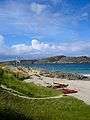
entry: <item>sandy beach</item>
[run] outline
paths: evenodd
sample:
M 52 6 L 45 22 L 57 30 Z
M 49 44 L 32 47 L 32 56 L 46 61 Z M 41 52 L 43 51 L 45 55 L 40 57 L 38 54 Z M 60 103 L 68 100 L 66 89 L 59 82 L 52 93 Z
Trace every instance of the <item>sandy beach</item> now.
M 32 82 L 38 85 L 46 86 L 53 85 L 55 84 L 53 83 L 57 83 L 68 84 L 69 85 L 68 88 L 73 89 L 79 91 L 76 93 L 70 94 L 68 95 L 73 96 L 79 99 L 84 101 L 86 104 L 90 104 L 90 81 L 76 80 L 70 80 L 55 78 L 53 78 L 41 76 L 40 77 L 36 76 L 32 76 L 32 78 L 31 79 L 27 79 L 23 81 L 30 83 L 28 82 Z
M 85 103 L 90 104 L 90 82 L 89 78 L 88 80 L 77 80 L 79 79 L 74 80 L 70 80 L 64 79 L 54 77 L 50 78 L 52 77 L 48 77 L 41 75 L 40 76 L 40 71 L 31 69 L 29 70 L 26 68 L 18 67 L 20 68 L 10 67 L 11 70 L 16 73 L 19 72 L 22 77 L 22 75 L 28 77 L 26 76 L 30 76 L 30 78 L 28 79 L 26 79 L 22 82 L 26 82 L 28 83 L 32 82 L 37 85 L 46 86 L 44 87 L 51 86 L 55 86 L 55 83 L 63 84 L 67 84 L 66 85 L 68 84 L 68 86 L 67 88 L 69 89 L 79 91 L 76 93 L 69 94 L 67 95 L 73 96 L 79 99 L 84 101 Z
M 84 101 L 85 103 L 90 104 L 90 81 L 86 81 L 76 80 L 70 80 L 72 81 L 67 80 L 63 80 L 60 82 L 65 83 L 70 85 L 67 87 L 74 89 L 78 91 L 77 93 L 70 94 L 70 95 L 75 97 Z

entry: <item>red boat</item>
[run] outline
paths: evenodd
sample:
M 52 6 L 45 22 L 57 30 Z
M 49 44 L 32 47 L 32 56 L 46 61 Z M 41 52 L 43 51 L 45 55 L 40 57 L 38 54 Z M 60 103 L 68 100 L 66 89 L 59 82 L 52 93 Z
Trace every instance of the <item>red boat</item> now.
M 77 90 L 67 89 L 62 89 L 62 92 L 65 94 L 77 93 L 78 91 Z

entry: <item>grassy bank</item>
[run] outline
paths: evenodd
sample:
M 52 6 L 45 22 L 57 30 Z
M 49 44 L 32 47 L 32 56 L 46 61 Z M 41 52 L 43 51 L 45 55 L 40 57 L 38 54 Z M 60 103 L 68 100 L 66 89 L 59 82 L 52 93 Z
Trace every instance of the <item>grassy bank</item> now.
M 38 86 L 32 83 L 26 83 L 22 81 L 21 81 L 14 76 L 13 74 L 9 73 L 8 73 L 5 71 L 2 72 L 1 70 L 1 77 L 2 81 L 1 79 L 1 84 L 5 85 L 9 88 L 11 88 L 28 96 L 33 97 L 43 97 L 56 96 L 62 94 L 61 92 L 54 90 L 50 88 L 46 88 L 41 86 Z
M 13 96 L 6 92 L 2 90 L 0 90 L 0 120 L 6 120 L 1 117 L 2 116 L 4 116 L 4 118 L 8 116 L 9 120 L 12 120 L 12 117 L 11 117 L 13 114 L 13 120 L 15 119 L 17 120 L 17 117 L 19 117 L 19 120 L 90 120 L 90 106 L 87 105 L 83 102 L 74 98 L 66 96 L 62 98 L 58 99 L 44 100 L 29 100 Z
M 15 96 L 10 93 L 6 92 L 8 91 L 1 88 L 0 89 L 0 120 L 90 120 L 90 106 L 85 104 L 85 103 L 75 98 L 67 96 L 65 96 L 61 98 L 56 99 L 38 100 L 30 100 L 18 97 L 19 96 Z M 54 96 L 62 94 L 61 92 L 57 91 L 54 90 L 50 88 L 46 88 L 41 86 L 36 86 L 35 84 L 31 83 L 30 84 L 19 80 L 19 78 L 17 78 L 12 74 L 3 70 L 4 69 L 0 69 L 0 83 L 7 86 L 8 87 L 13 89 L 19 91 L 19 92 L 31 97 L 41 97 Z

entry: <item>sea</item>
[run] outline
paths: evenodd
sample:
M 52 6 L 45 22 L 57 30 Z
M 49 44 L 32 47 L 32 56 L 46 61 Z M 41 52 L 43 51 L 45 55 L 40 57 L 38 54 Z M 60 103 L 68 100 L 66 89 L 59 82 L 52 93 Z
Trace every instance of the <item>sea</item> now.
M 90 63 L 88 64 L 89 63 L 81 64 L 59 64 L 55 63 L 57 64 L 53 63 L 55 64 L 48 63 L 46 64 L 34 64 L 24 65 L 27 67 L 31 67 L 35 69 L 45 70 L 53 72 L 60 72 L 69 73 L 73 73 L 82 74 L 86 76 L 90 76 Z

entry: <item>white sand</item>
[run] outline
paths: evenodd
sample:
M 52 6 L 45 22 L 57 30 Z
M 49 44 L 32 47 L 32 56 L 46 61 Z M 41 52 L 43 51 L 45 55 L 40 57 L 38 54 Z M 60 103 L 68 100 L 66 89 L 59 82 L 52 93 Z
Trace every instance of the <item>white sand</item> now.
M 74 89 L 78 91 L 78 93 L 70 94 L 70 95 L 82 100 L 86 103 L 90 105 L 90 81 L 86 81 L 76 80 L 70 80 L 72 81 L 67 80 L 63 80 L 62 83 L 64 83 L 69 84 L 69 88 L 70 88 Z
M 78 91 L 78 93 L 68 94 L 75 97 L 84 101 L 85 103 L 90 104 L 90 81 L 75 80 L 67 80 L 65 79 L 61 80 L 63 79 L 53 78 L 46 77 L 40 76 L 42 77 L 32 76 L 32 79 L 23 80 L 26 82 L 32 82 L 36 84 L 44 86 L 53 85 L 55 83 L 62 83 L 70 85 L 67 87 Z

